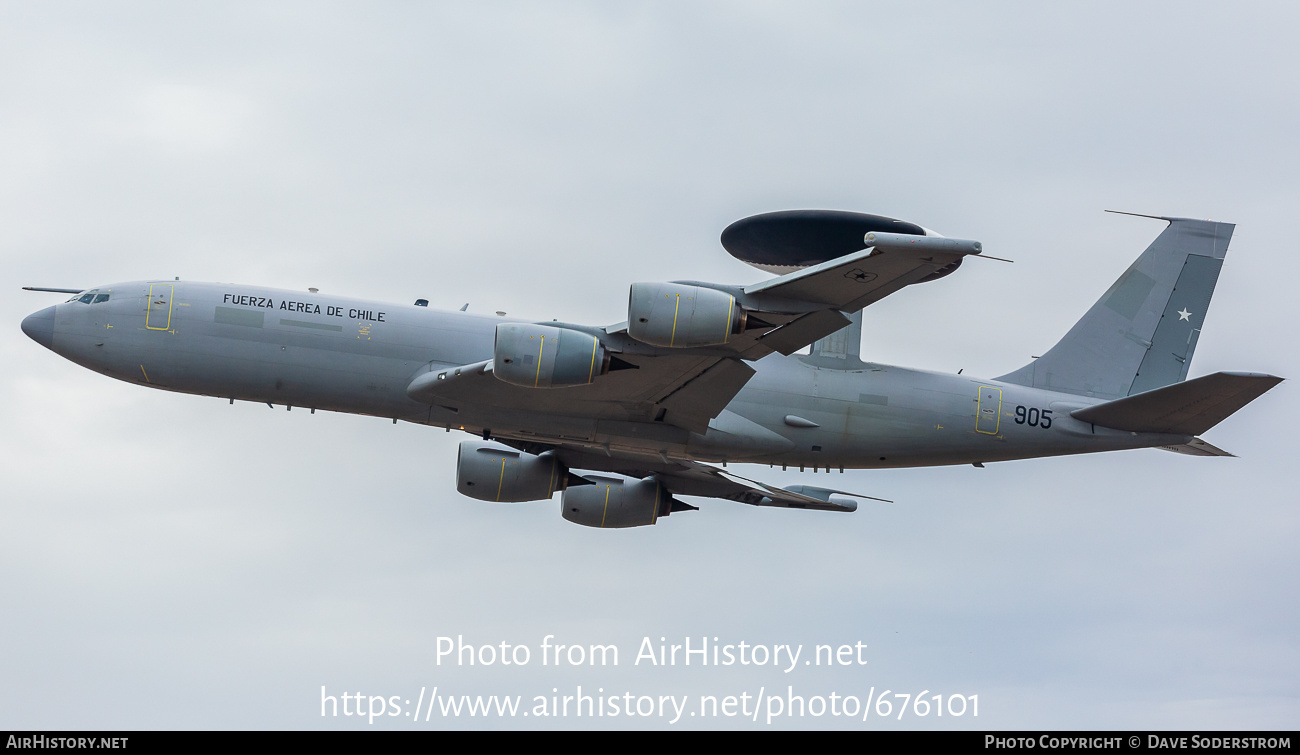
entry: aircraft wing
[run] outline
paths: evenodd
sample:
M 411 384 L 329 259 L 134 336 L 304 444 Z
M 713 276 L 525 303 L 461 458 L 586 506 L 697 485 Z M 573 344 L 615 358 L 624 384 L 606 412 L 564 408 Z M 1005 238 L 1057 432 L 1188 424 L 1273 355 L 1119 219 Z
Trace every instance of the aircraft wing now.
M 909 285 L 944 276 L 960 263 L 965 256 L 982 252 L 981 244 L 975 241 L 885 233 L 868 233 L 865 240 L 869 248 L 763 282 L 743 287 L 736 296 L 737 300 L 761 324 L 748 329 L 729 345 L 740 358 L 752 361 L 775 351 L 788 355 L 846 326 L 849 319 L 843 314 L 855 312 Z
M 655 477 L 671 494 L 726 499 L 757 506 L 807 509 L 844 512 L 856 511 L 857 503 L 853 498 L 893 503 L 889 500 L 835 489 L 804 485 L 797 485 L 780 488 L 736 475 L 723 468 L 687 459 L 663 459 L 642 454 L 625 454 L 603 455 L 579 446 L 523 443 L 506 440 L 497 441 L 532 454 L 550 452 L 578 478 L 597 481 L 603 473 L 611 472 L 634 478 Z M 596 470 L 587 473 L 581 469 Z
M 655 476 L 674 494 L 721 498 L 759 506 L 794 508 L 849 512 L 857 510 L 857 502 L 843 496 L 886 502 L 891 502 L 884 499 L 832 489 L 803 485 L 780 488 L 738 476 L 720 468 L 695 462 L 684 462 L 682 471 L 660 473 Z
M 761 283 L 745 287 L 744 291 L 760 308 L 763 300 L 786 300 L 815 303 L 843 311 L 856 311 L 910 284 L 919 282 L 960 260 L 968 254 L 977 253 L 977 244 L 951 239 L 924 237 L 906 237 L 915 241 L 878 245 Z
M 510 414 L 524 411 L 554 416 L 557 435 L 580 438 L 592 434 L 598 422 L 661 423 L 704 435 L 710 420 L 715 419 L 755 372 L 753 368 L 738 359 L 686 354 L 666 354 L 661 356 L 619 355 L 630 368 L 610 372 L 589 384 L 558 389 L 525 388 L 496 379 L 491 360 L 452 370 L 429 370 L 418 375 L 407 388 L 407 394 L 416 400 L 458 412 L 469 407 L 488 408 L 490 414 L 503 417 L 495 426 L 508 425 Z
M 554 389 L 517 386 L 496 378 L 492 360 L 449 370 L 430 368 L 411 382 L 406 391 L 414 400 L 458 410 L 466 404 L 506 413 L 522 411 L 551 414 L 569 421 L 612 421 L 665 424 L 702 434 L 755 372 L 747 363 L 775 352 L 788 355 L 850 324 L 845 312 L 854 312 L 910 284 L 944 274 L 966 255 L 980 253 L 979 242 L 872 232 L 867 235 L 867 249 L 761 283 L 742 287 L 686 281 L 663 285 L 702 290 L 710 289 L 730 296 L 745 315 L 743 330 L 728 337 L 725 343 L 699 347 L 653 346 L 630 336 L 626 322 L 604 328 L 554 322 L 537 324 L 576 331 L 596 339 L 614 360 L 615 368 L 586 384 Z

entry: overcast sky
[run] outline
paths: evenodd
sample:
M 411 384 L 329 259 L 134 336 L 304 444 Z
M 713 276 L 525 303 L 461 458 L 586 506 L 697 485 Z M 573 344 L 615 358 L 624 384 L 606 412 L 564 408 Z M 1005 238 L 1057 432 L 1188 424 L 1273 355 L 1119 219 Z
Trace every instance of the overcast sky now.
M 455 494 L 455 433 L 361 417 L 291 411 L 142 389 L 76 367 L 21 334 L 21 317 L 62 299 L 19 286 L 85 287 L 151 277 L 230 281 L 443 307 L 603 324 L 624 320 L 629 281 L 685 279 L 747 284 L 767 277 L 726 255 L 717 234 L 738 217 L 777 209 L 828 208 L 887 214 L 983 244 L 1016 264 L 971 261 L 952 277 L 902 292 L 866 311 L 864 357 L 887 363 L 992 377 L 1016 368 L 1057 340 L 1163 227 L 1158 221 L 1102 213 L 1104 208 L 1238 223 L 1191 374 L 1238 370 L 1300 376 L 1294 319 L 1300 116 L 1295 3 L 847 3 L 829 2 L 315 3 L 0 2 L 0 359 L 0 728 L 385 728 L 591 726 L 765 728 L 762 718 L 497 718 L 321 718 L 321 690 L 415 701 L 423 686 L 440 694 L 535 695 L 699 695 L 919 693 L 978 696 L 979 718 L 780 718 L 773 728 L 1295 728 L 1300 718 L 1296 389 L 1286 382 L 1204 436 L 1240 459 L 1200 459 L 1151 450 L 951 468 L 846 472 L 835 485 L 892 500 L 848 515 L 762 509 L 716 500 L 647 528 L 607 533 L 563 522 L 555 502 L 494 506 Z M 866 643 L 867 666 L 655 668 L 632 664 L 645 637 L 795 645 Z M 436 637 L 460 635 L 473 644 L 527 644 L 533 662 L 520 668 L 437 665 Z M 538 647 L 548 634 L 558 643 L 618 645 L 618 667 L 543 668 Z M 778 484 L 827 482 L 760 466 L 735 471 Z

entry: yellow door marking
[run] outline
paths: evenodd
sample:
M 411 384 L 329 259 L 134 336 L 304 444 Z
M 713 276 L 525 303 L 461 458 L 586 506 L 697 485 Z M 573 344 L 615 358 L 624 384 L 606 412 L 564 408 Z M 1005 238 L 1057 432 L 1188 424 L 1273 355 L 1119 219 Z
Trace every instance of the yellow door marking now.
M 606 484 L 606 491 L 605 502 L 603 511 L 602 516 L 601 528 L 604 528 L 607 515 L 608 511 L 608 506 L 610 490 L 611 486 Z
M 977 412 L 975 428 L 978 433 L 997 436 L 1000 426 L 1002 390 L 998 388 L 980 386 L 977 404 Z M 991 409 L 996 396 L 996 407 L 992 413 L 992 420 L 984 420 L 984 411 L 987 403 Z M 991 421 L 992 429 L 981 429 L 989 427 Z
M 504 475 L 506 464 L 506 460 L 507 459 L 503 458 L 502 463 L 502 468 L 499 483 L 498 493 L 496 499 L 497 502 L 500 502 L 504 481 Z
M 149 301 L 146 311 L 146 329 L 159 330 L 165 331 L 169 329 L 172 309 L 172 301 L 175 287 L 171 284 L 150 284 Z M 160 306 L 155 314 L 154 309 L 154 288 L 159 288 L 160 296 L 162 288 L 167 288 L 166 301 L 167 307 L 165 321 L 161 326 L 150 324 L 164 319 L 162 310 Z
M 147 375 L 147 373 L 144 369 L 143 365 L 140 365 L 140 368 L 144 377 L 146 381 L 151 383 Z

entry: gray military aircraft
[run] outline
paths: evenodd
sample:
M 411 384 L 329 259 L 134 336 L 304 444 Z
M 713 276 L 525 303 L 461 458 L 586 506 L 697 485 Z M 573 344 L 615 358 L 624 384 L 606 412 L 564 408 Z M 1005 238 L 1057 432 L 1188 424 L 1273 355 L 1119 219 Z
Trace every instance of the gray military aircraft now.
M 982 250 L 980 242 L 946 238 L 911 223 L 858 213 L 811 210 L 769 213 L 736 221 L 721 236 L 730 254 L 781 276 L 744 287 L 693 281 L 633 283 L 625 322 L 603 327 L 432 310 L 423 299 L 407 306 L 240 285 L 148 280 L 89 289 L 30 289 L 74 294 L 69 300 L 27 316 L 21 327 L 33 340 L 80 365 L 117 379 L 166 390 L 277 405 L 369 415 L 470 432 L 483 438 L 460 443 L 456 488 L 476 500 L 514 502 L 560 498 L 563 518 L 595 528 L 650 525 L 674 512 L 695 508 L 674 496 L 723 498 L 754 505 L 849 512 L 863 496 L 813 484 L 780 488 L 734 475 L 727 463 L 753 463 L 820 471 L 961 464 L 1149 447 L 1202 456 L 1230 455 L 1196 437 L 1282 381 L 1271 375 L 1223 372 L 1185 379 L 1234 224 L 1161 216 L 1169 225 L 1057 345 L 1026 365 L 994 379 L 907 369 L 860 360 L 862 308 L 909 285 L 944 277 Z

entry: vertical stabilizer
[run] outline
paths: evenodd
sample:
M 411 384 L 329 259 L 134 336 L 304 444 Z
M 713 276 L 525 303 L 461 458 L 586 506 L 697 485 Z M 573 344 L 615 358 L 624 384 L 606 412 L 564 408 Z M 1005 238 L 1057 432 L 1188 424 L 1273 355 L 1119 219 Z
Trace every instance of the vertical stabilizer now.
M 1170 224 L 1146 250 L 1054 347 L 1030 364 L 997 379 L 1006 382 L 1071 393 L 1112 399 L 1139 393 L 1185 380 L 1208 306 L 1235 226 L 1230 223 L 1161 217 Z

